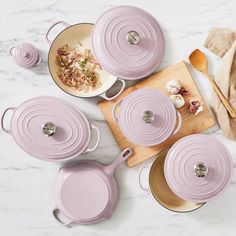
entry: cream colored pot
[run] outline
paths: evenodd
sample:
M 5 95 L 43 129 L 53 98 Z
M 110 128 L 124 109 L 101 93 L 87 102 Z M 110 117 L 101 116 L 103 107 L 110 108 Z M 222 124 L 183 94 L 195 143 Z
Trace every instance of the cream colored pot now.
M 62 83 L 57 73 L 58 67 L 57 69 L 56 61 L 57 49 L 61 47 L 66 44 L 70 45 L 72 47 L 76 47 L 80 42 L 84 48 L 90 49 L 92 51 L 91 37 L 93 28 L 93 24 L 89 23 L 82 23 L 71 25 L 65 22 L 61 21 L 52 25 L 49 29 L 46 35 L 46 39 L 50 45 L 50 49 L 48 55 L 48 64 L 49 70 L 53 79 L 58 86 L 64 91 L 69 94 L 78 97 L 91 97 L 98 96 L 102 97 L 107 100 L 111 100 L 114 99 L 121 94 L 125 87 L 125 81 L 114 76 L 109 73 L 103 69 L 98 72 L 101 83 L 101 86 L 97 89 L 86 92 L 87 91 L 80 91 L 72 88 Z M 64 29 L 58 34 L 54 40 L 49 40 L 50 31 L 58 25 L 62 25 Z M 117 83 L 121 83 L 121 87 L 117 93 L 111 97 L 108 97 L 106 92 Z

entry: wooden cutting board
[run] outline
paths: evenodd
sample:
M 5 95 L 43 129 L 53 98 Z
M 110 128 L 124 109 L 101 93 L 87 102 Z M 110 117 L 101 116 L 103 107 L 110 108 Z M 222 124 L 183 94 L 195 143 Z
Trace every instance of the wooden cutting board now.
M 128 88 L 116 99 L 112 101 L 103 101 L 98 104 L 113 134 L 116 139 L 118 144 L 121 149 L 128 147 L 132 148 L 134 155 L 127 160 L 128 167 L 131 167 L 136 165 L 159 153 L 163 150 L 169 147 L 178 140 L 183 137 L 192 134 L 196 133 L 200 133 L 214 125 L 215 121 L 213 117 L 210 113 L 201 96 L 195 83 L 192 78 L 190 73 L 184 61 L 178 63 L 160 71 L 149 78 L 140 82 L 135 85 Z M 131 142 L 124 137 L 119 128 L 119 127 L 112 117 L 112 108 L 115 102 L 124 97 L 133 91 L 140 88 L 147 87 L 152 88 L 156 88 L 168 96 L 170 96 L 165 88 L 167 81 L 173 79 L 180 80 L 182 86 L 186 88 L 190 93 L 190 95 L 184 97 L 185 99 L 185 105 L 179 110 L 182 116 L 183 120 L 183 125 L 180 131 L 176 135 L 172 136 L 162 143 L 152 147 L 146 147 L 137 145 Z M 188 105 L 190 100 L 195 98 L 200 101 L 203 106 L 203 111 L 195 115 L 187 112 Z

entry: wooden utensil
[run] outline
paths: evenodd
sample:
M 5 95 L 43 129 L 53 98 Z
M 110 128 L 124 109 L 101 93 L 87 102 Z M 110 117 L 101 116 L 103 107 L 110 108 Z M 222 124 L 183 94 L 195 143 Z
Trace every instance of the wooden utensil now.
M 195 133 L 200 133 L 211 127 L 215 125 L 214 117 L 211 115 L 200 94 L 197 87 L 190 74 L 187 67 L 183 61 L 162 70 L 157 73 L 153 74 L 150 78 L 144 80 L 126 89 L 119 97 L 112 101 L 103 101 L 98 104 L 113 134 L 116 139 L 118 144 L 121 149 L 128 147 L 132 148 L 133 154 L 127 161 L 128 166 L 131 167 L 136 165 L 156 155 L 165 149 L 173 145 L 176 141 L 185 136 Z M 190 96 L 185 96 L 185 104 L 182 108 L 178 109 L 181 114 L 183 119 L 183 123 L 182 127 L 178 133 L 172 136 L 162 143 L 152 147 L 147 147 L 134 144 L 124 137 L 118 125 L 115 121 L 112 116 L 112 108 L 115 103 L 120 99 L 125 97 L 130 93 L 137 89 L 144 88 L 155 88 L 168 96 L 170 96 L 166 89 L 166 83 L 170 80 L 174 79 L 179 80 L 182 86 L 186 88 L 190 92 Z M 188 112 L 188 108 L 190 100 L 194 98 L 200 101 L 200 102 L 203 107 L 203 111 L 195 115 Z
M 221 100 L 223 104 L 229 113 L 232 118 L 236 118 L 236 113 L 219 88 L 213 79 L 212 75 L 211 77 L 208 71 L 208 62 L 206 57 L 203 52 L 202 52 L 198 49 L 197 49 L 193 51 L 189 57 L 189 60 L 194 68 L 199 71 L 206 75 L 214 89 L 216 93 Z

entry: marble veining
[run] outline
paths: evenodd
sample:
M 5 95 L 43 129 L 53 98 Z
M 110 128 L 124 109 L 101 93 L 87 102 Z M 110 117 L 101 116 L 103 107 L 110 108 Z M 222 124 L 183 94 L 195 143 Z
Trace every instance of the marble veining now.
M 150 12 L 158 21 L 163 29 L 166 42 L 166 50 L 164 59 L 159 69 L 187 58 L 190 52 L 197 47 L 206 52 L 209 58 L 210 70 L 214 75 L 220 60 L 215 56 L 202 47 L 210 27 L 217 26 L 235 28 L 235 22 L 236 2 L 232 0 L 181 0 L 177 1 L 145 0 L 100 0 L 96 1 L 90 0 L 50 0 L 44 1 L 22 0 L 1 1 L 0 18 L 0 113 L 8 106 L 16 106 L 28 99 L 36 96 L 49 95 L 63 98 L 79 106 L 81 110 L 85 112 L 89 119 L 102 130 L 103 134 L 99 147 L 94 153 L 85 154 L 80 158 L 97 160 L 105 164 L 110 163 L 120 151 L 99 109 L 96 104 L 101 98 L 83 99 L 72 97 L 64 93 L 55 85 L 48 72 L 47 65 L 47 54 L 49 47 L 45 39 L 45 34 L 50 26 L 57 21 L 64 20 L 71 24 L 81 22 L 94 22 L 103 11 L 113 6 L 124 4 L 138 6 Z M 235 186 L 236 178 L 235 173 L 232 182 L 227 192 L 220 198 L 207 204 L 197 211 L 187 214 L 179 214 L 170 212 L 157 204 L 150 195 L 141 191 L 138 184 L 138 172 L 141 165 L 128 170 L 125 164 L 120 166 L 116 174 L 120 189 L 120 201 L 111 219 L 96 225 L 86 226 L 78 226 L 68 229 L 60 225 L 52 218 L 51 211 L 54 206 L 53 187 L 60 165 L 41 161 L 33 158 L 24 153 L 15 143 L 12 137 L 0 131 L 0 234 L 6 236 L 74 236 L 81 235 L 85 236 L 128 235 L 142 236 L 151 235 L 211 235 L 218 236 L 223 235 L 232 236 L 236 234 L 236 190 Z M 39 66 L 29 70 L 21 68 L 14 64 L 8 51 L 11 47 L 24 42 L 29 42 L 35 45 L 40 51 L 42 62 Z M 194 78 L 208 105 L 212 89 L 206 79 L 196 71 L 189 67 Z M 234 171 L 236 167 L 236 143 L 225 138 L 219 128 L 215 127 L 207 132 L 223 142 L 228 148 L 234 159 Z M 148 160 L 145 164 L 150 164 L 152 160 Z

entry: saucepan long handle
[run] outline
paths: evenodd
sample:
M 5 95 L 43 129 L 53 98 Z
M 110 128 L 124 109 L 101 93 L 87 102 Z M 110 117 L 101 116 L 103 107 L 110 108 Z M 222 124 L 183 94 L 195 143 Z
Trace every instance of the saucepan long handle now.
M 123 150 L 120 154 L 113 162 L 113 163 L 105 167 L 105 170 L 108 175 L 113 175 L 117 167 L 123 162 L 129 158 L 132 154 L 132 150 L 129 148 L 127 148 Z

